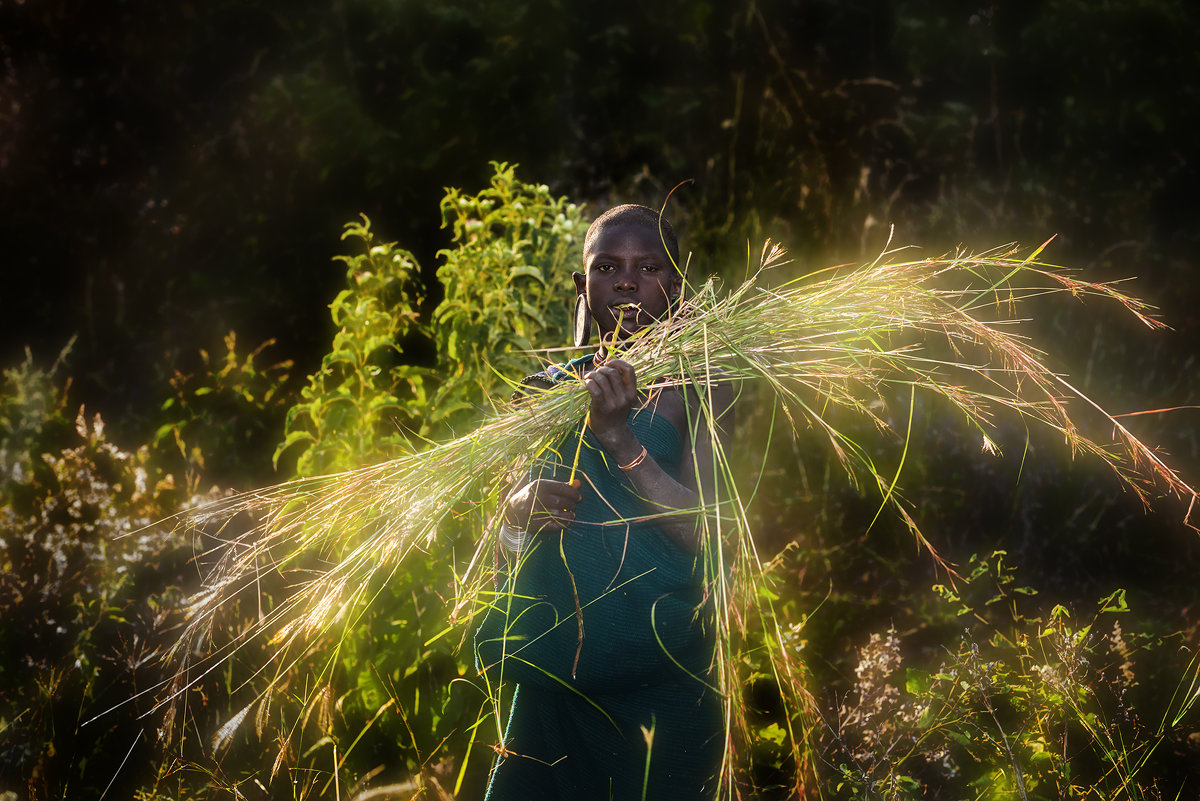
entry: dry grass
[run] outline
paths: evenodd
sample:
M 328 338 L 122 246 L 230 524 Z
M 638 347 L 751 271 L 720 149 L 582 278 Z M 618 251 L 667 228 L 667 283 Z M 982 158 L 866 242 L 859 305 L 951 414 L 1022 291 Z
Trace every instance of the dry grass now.
M 673 318 L 640 333 L 623 352 L 645 386 L 693 385 L 703 405 L 711 381 L 760 381 L 770 387 L 794 426 L 821 430 L 852 480 L 903 519 L 926 551 L 941 561 L 899 494 L 900 467 L 886 473 L 872 458 L 871 444 L 851 440 L 830 421 L 831 409 L 848 409 L 872 421 L 883 434 L 908 437 L 883 411 L 885 395 L 927 393 L 939 397 L 988 451 L 997 449 L 988 434 L 997 418 L 1014 415 L 1060 433 L 1074 453 L 1103 460 L 1146 502 L 1163 493 L 1194 500 L 1197 493 L 1152 450 L 1047 364 L 1046 354 L 1027 339 L 1021 316 L 1027 301 L 1049 294 L 1117 303 L 1151 329 L 1162 326 L 1143 303 L 1108 284 L 1089 283 L 1037 260 L 1042 249 L 1020 258 L 1013 249 L 904 262 L 888 251 L 871 264 L 855 268 L 833 268 L 773 287 L 770 282 L 785 254 L 768 246 L 752 279 L 724 294 L 711 282 L 698 288 Z M 178 694 L 252 640 L 270 644 L 265 674 L 279 676 L 305 658 L 308 645 L 320 637 L 339 637 L 372 601 L 372 577 L 391 574 L 410 554 L 432 548 L 445 528 L 467 511 L 481 521 L 483 534 L 472 557 L 460 568 L 452 623 L 466 625 L 487 603 L 479 594 L 494 543 L 498 495 L 510 476 L 580 423 L 589 399 L 583 388 L 569 388 L 540 394 L 518 408 L 499 409 L 473 433 L 404 457 L 340 474 L 301 480 L 230 497 L 190 514 L 182 522 L 210 529 L 243 514 L 256 520 L 247 532 L 223 540 L 215 567 L 190 603 L 188 625 L 172 655 L 181 667 L 171 695 Z M 731 756 L 744 736 L 736 673 L 742 648 L 764 648 L 798 727 L 788 735 L 801 765 L 810 719 L 802 673 L 763 582 L 763 564 L 772 556 L 758 553 L 747 529 L 745 508 L 724 453 L 716 449 L 713 466 L 727 490 L 702 511 L 716 552 L 706 555 L 707 577 L 720 616 L 720 681 L 729 722 L 725 793 L 737 794 Z M 266 573 L 283 577 L 287 595 L 237 636 L 210 651 L 210 636 L 224 607 L 242 592 L 253 591 Z M 761 627 L 762 640 L 747 633 Z

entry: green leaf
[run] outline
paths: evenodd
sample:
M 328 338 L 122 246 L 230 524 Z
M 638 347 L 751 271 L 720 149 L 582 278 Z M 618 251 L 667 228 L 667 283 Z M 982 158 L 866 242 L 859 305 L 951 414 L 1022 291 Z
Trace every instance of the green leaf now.
M 1101 612 L 1126 612 L 1130 610 L 1126 599 L 1126 591 L 1123 589 L 1118 589 L 1101 602 L 1102 607 Z
M 919 695 L 925 694 L 928 690 L 931 682 L 931 675 L 926 671 L 914 668 L 908 668 L 906 671 L 906 689 L 910 694 Z
M 173 423 L 168 423 L 163 425 L 162 425 L 156 430 L 152 442 L 156 445 L 174 432 L 177 424 Z
M 388 335 L 376 335 L 368 338 L 364 344 L 362 349 L 364 353 L 371 354 L 380 349 L 385 349 L 398 350 L 394 339 Z
M 274 467 L 278 468 L 279 459 L 287 449 L 296 444 L 302 442 L 315 442 L 315 437 L 310 433 L 306 431 L 293 431 L 288 433 L 284 441 L 277 446 L 272 458 L 272 462 Z
M 519 265 L 511 268 L 509 274 L 509 278 L 510 282 L 519 277 L 527 277 L 535 279 L 544 286 L 547 284 L 542 274 L 541 270 L 533 266 L 527 265 Z
M 537 322 L 539 326 L 546 327 L 546 323 L 545 318 L 540 311 L 528 303 L 521 303 L 521 309 L 524 314 Z
M 777 745 L 781 745 L 787 737 L 787 732 L 777 724 L 773 723 L 768 726 L 759 729 L 758 733 L 760 737 Z
M 972 740 L 960 732 L 953 730 L 947 730 L 946 735 L 953 741 L 964 748 L 970 750 L 972 744 Z

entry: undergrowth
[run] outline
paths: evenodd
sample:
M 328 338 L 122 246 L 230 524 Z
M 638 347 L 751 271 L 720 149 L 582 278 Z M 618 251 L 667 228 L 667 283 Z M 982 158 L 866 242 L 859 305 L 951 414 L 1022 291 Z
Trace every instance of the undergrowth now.
M 498 164 L 492 184 L 474 196 L 450 189 L 441 207 L 452 245 L 438 255 L 447 299 L 426 319 L 417 314 L 426 293 L 413 254 L 377 238 L 366 217 L 346 226 L 345 287 L 330 306 L 337 332 L 326 357 L 298 395 L 290 391 L 288 364 L 263 365 L 267 351 L 240 352 L 232 335 L 223 354 L 172 377 L 154 438 L 131 449 L 114 444 L 102 420 L 71 402 L 64 361 L 44 371 L 30 360 L 5 372 L 0 457 L 1 541 L 0 791 L 31 799 L 70 797 L 195 798 L 472 798 L 481 795 L 496 729 L 450 601 L 483 514 L 467 507 L 446 525 L 438 545 L 358 589 L 370 603 L 345 629 L 317 632 L 313 658 L 260 672 L 282 643 L 248 644 L 210 673 L 176 676 L 159 660 L 184 623 L 182 603 L 210 567 L 201 554 L 259 522 L 248 518 L 198 530 L 194 543 L 150 524 L 214 495 L 251 440 L 265 462 L 262 432 L 283 430 L 273 456 L 301 478 L 408 453 L 467 429 L 538 361 L 527 350 L 567 339 L 569 279 L 584 233 L 581 210 Z M 780 621 L 783 648 L 796 658 L 820 718 L 806 721 L 784 704 L 764 651 L 748 650 L 739 669 L 747 727 L 734 747 L 745 768 L 737 786 L 744 797 L 854 799 L 1063 798 L 1183 798 L 1200 783 L 1195 624 L 1181 612 L 1197 548 L 1160 520 L 1147 522 L 1044 443 L 1015 434 L 1002 461 L 963 444 L 922 407 L 904 469 L 917 483 L 909 499 L 963 575 L 953 582 L 913 551 L 902 526 L 872 520 L 879 500 L 868 502 L 804 439 L 773 438 L 786 460 L 761 466 L 751 511 L 760 550 L 770 559 L 761 591 Z M 237 593 L 196 649 L 228 647 L 287 597 L 287 583 L 265 571 Z M 1160 587 L 1124 585 L 1116 567 L 1098 592 L 1088 554 L 1107 553 L 1116 540 L 1159 553 Z M 750 442 L 787 423 L 748 409 L 738 429 Z M 416 365 L 405 349 L 420 339 L 436 351 L 436 364 Z M 343 555 L 331 550 L 310 555 L 297 570 L 321 570 Z M 880 450 L 880 468 L 899 461 L 898 439 Z M 237 415 L 259 422 L 238 434 L 222 426 Z M 174 704 L 154 708 L 173 678 Z M 1009 481 L 1019 489 L 994 497 Z

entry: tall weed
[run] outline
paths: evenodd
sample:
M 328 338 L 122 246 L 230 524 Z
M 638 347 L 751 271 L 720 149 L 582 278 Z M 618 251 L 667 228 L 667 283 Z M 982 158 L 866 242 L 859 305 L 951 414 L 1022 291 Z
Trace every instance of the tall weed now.
M 345 560 L 372 564 L 384 555 L 362 553 L 350 539 L 312 524 L 304 536 L 313 543 L 313 562 L 274 562 L 267 552 L 253 584 L 230 589 L 218 619 L 207 611 L 197 616 L 184 643 L 218 657 L 237 648 L 238 657 L 217 669 L 235 697 L 216 733 L 191 760 L 191 780 L 232 791 L 252 780 L 282 796 L 317 797 L 373 779 L 456 792 L 479 785 L 488 765 L 486 744 L 475 744 L 487 700 L 468 683 L 475 669 L 451 624 L 462 559 L 473 552 L 480 537 L 480 510 L 463 507 L 462 514 L 440 521 L 437 545 L 426 551 L 411 551 L 363 584 L 345 588 L 351 601 L 337 612 L 339 624 L 303 635 L 287 630 L 266 647 L 244 639 L 257 622 L 281 613 L 294 601 L 288 588 L 311 572 Z M 533 345 L 563 342 L 569 329 L 570 269 L 579 264 L 585 227 L 579 207 L 551 194 L 546 186 L 519 182 L 511 165 L 497 163 L 490 186 L 473 195 L 449 188 L 440 207 L 453 244 L 438 253 L 444 297 L 426 318 L 426 293 L 415 257 L 395 244 L 378 240 L 367 218 L 347 225 L 342 239 L 356 242 L 356 254 L 338 257 L 346 268 L 346 286 L 329 306 L 337 330 L 330 350 L 286 417 L 286 433 L 274 456 L 295 455 L 300 479 L 422 451 L 428 442 L 473 427 L 485 412 L 509 395 L 514 380 L 541 367 Z M 220 530 L 207 531 L 229 543 L 220 559 L 233 559 L 250 541 Z M 188 673 L 177 676 L 178 699 L 196 696 Z M 382 524 L 366 513 L 352 524 L 369 531 Z M 261 672 L 253 666 L 269 662 L 274 668 Z M 433 350 L 433 364 L 421 355 Z

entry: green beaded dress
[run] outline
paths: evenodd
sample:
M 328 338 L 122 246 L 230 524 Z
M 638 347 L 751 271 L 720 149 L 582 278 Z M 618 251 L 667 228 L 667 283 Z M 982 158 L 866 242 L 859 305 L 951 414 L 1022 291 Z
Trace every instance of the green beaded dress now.
M 690 799 L 714 798 L 725 732 L 715 684 L 712 604 L 705 599 L 703 557 L 684 552 L 662 532 L 631 484 L 587 430 L 575 475 L 583 481 L 574 521 L 565 531 L 531 535 L 511 561 L 508 579 L 476 635 L 477 662 L 494 684 L 516 685 L 503 743 L 506 754 L 496 759 L 486 801 Z M 646 408 L 632 411 L 628 421 L 636 437 L 667 473 L 678 478 L 684 442 L 673 423 Z M 578 432 L 536 462 L 531 477 L 568 481 L 578 442 Z

